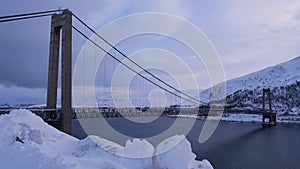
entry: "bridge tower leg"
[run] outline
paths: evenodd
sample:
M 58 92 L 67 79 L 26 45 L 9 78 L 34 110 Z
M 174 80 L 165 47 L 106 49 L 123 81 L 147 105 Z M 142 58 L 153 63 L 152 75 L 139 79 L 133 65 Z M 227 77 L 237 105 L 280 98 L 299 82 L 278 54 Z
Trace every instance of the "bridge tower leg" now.
M 69 10 L 65 10 L 60 14 L 56 14 L 52 15 L 51 22 L 50 47 L 49 57 L 48 78 L 47 103 L 47 109 L 56 109 L 57 99 L 58 74 L 59 57 L 60 39 L 61 41 L 61 77 L 61 119 L 59 128 L 64 132 L 70 134 L 72 133 L 72 87 L 72 14 Z

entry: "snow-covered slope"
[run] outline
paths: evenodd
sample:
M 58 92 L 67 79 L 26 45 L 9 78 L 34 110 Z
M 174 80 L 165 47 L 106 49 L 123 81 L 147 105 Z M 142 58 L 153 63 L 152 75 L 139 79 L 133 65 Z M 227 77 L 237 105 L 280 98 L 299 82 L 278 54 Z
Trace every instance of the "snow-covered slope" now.
M 280 86 L 286 86 L 294 83 L 298 81 L 300 81 L 300 56 L 297 57 L 287 62 L 286 62 L 273 66 L 264 69 L 247 75 L 226 81 L 226 89 L 227 95 L 229 95 L 239 90 L 243 90 L 247 89 L 249 90 L 260 89 L 268 87 L 272 88 Z M 209 88 L 200 93 L 202 98 L 208 99 L 210 94 L 211 89 Z
M 300 81 L 300 56 L 297 57 L 287 62 L 286 62 L 270 67 L 264 69 L 244 76 L 226 81 L 226 89 L 227 95 L 233 94 L 235 92 L 241 90 L 249 90 L 267 88 L 267 87 L 271 88 L 290 85 L 297 82 L 298 81 Z M 207 89 L 200 93 L 200 95 L 202 99 L 208 100 L 211 92 L 210 88 Z
M 41 118 L 26 110 L 14 110 L 8 114 L 0 116 L 0 169 L 90 169 L 154 169 L 165 168 L 180 169 L 213 168 L 207 160 L 199 161 L 194 160 L 196 156 L 192 153 L 190 143 L 181 135 L 174 136 L 164 141 L 155 148 L 145 140 L 135 139 L 126 143 L 125 147 L 96 136 L 90 136 L 82 140 L 77 139 L 59 131 L 45 123 Z M 169 151 L 161 154 L 159 153 L 179 142 Z M 129 155 L 137 158 L 128 158 Z
M 299 96 L 300 92 L 300 56 L 289 61 L 246 75 L 241 77 L 226 81 L 226 89 L 227 87 L 226 96 L 226 108 L 230 109 L 246 111 L 256 111 L 262 109 L 262 92 L 263 88 L 270 88 L 271 90 L 272 106 L 273 110 L 281 115 L 296 115 L 300 114 L 300 100 Z M 201 98 L 209 102 L 211 89 L 210 88 L 200 93 Z

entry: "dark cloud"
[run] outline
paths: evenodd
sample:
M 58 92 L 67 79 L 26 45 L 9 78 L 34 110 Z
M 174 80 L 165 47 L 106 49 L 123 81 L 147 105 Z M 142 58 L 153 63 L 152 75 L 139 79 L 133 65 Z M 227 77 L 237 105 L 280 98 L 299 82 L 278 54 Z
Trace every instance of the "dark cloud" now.
M 0 84 L 4 85 L 8 87 L 12 86 L 16 86 L 32 88 L 46 88 L 47 78 L 49 48 L 50 26 L 50 15 L 49 17 L 10 22 L 6 23 L 0 23 Z M 100 16 L 106 16 L 102 14 L 108 11 L 106 4 L 111 4 L 104 1 L 95 1 L 92 3 L 82 3 L 82 1 L 63 1 L 59 0 L 55 1 L 29 1 L 23 2 L 12 0 L 1 4 L 0 9 L 0 16 L 39 11 L 49 10 L 61 8 L 68 8 L 89 23 L 93 25 L 87 18 L 92 18 L 93 22 L 97 22 L 97 18 L 102 21 L 103 21 Z M 76 57 L 80 51 L 81 47 L 85 41 L 74 32 L 73 39 L 73 64 L 76 59 Z
M 33 88 L 41 88 L 45 87 L 47 76 L 48 59 L 49 43 L 49 19 L 44 18 L 42 19 L 36 19 L 32 20 L 15 22 L 5 23 L 0 24 L 0 60 L 1 64 L 0 69 L 0 83 L 8 85 L 12 85 L 28 87 Z

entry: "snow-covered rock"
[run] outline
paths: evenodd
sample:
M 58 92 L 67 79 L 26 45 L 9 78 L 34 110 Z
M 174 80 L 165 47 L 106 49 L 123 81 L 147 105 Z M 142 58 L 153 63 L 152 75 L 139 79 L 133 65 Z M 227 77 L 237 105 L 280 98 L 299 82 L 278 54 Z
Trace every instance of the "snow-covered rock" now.
M 211 167 L 210 163 L 206 160 L 201 161 L 192 161 L 189 159 L 194 159 L 196 158 L 195 154 L 188 152 L 191 152 L 191 146 L 189 142 L 185 139 L 183 135 L 178 135 L 167 139 L 162 142 L 156 147 L 153 158 L 153 163 L 156 169 L 157 168 L 167 168 L 178 169 L 199 168 L 207 168 Z M 169 163 L 171 159 L 172 163 Z
M 194 160 L 196 156 L 192 153 L 190 144 L 183 135 L 178 136 L 174 136 L 164 141 L 155 148 L 150 143 L 145 140 L 135 139 L 126 143 L 125 147 L 96 136 L 89 136 L 83 140 L 79 140 L 73 137 L 59 131 L 44 122 L 41 118 L 26 110 L 14 110 L 8 114 L 0 116 L 0 169 L 45 169 L 97 169 L 154 169 L 166 168 L 179 169 L 213 168 L 207 160 L 199 161 Z

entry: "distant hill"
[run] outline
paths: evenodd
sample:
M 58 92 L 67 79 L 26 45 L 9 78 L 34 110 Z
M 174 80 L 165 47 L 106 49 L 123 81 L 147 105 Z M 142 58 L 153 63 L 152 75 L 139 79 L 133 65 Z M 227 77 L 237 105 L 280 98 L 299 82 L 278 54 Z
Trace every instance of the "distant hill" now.
M 226 106 L 235 109 L 249 110 L 253 110 L 258 109 L 262 107 L 262 92 L 263 88 L 270 88 L 271 90 L 273 101 L 273 105 L 277 112 L 283 114 L 283 113 L 290 114 L 296 114 L 300 113 L 300 59 L 300 55 L 292 60 L 270 67 L 264 69 L 241 77 L 229 80 L 226 83 L 226 97 Z M 201 98 L 209 101 L 211 89 L 210 88 L 205 90 L 200 93 Z

